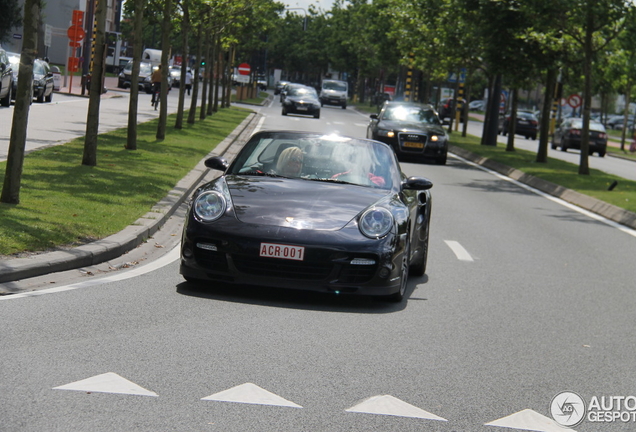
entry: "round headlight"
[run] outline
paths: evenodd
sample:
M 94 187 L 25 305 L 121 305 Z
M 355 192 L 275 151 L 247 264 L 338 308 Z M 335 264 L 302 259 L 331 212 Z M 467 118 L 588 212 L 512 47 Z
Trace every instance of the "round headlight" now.
M 211 222 L 216 220 L 222 216 L 226 210 L 227 206 L 226 200 L 219 192 L 213 191 L 207 191 L 200 194 L 196 199 L 193 206 L 196 218 L 204 222 Z
M 385 236 L 392 229 L 394 222 L 392 214 L 386 208 L 371 208 L 363 213 L 360 219 L 359 227 L 362 234 L 370 238 L 379 238 Z

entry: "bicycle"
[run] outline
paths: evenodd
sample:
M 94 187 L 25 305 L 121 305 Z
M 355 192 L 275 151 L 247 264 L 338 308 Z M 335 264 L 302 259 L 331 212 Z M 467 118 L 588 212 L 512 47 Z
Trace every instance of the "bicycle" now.
M 153 83 L 153 91 L 152 95 L 151 104 L 154 108 L 156 111 L 160 101 L 160 94 L 161 84 L 159 83 Z

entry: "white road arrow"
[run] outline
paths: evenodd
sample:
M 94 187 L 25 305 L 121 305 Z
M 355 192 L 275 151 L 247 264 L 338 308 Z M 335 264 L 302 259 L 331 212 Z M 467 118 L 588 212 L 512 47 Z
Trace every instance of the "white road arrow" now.
M 156 393 L 145 389 L 113 372 L 103 374 L 61 386 L 55 387 L 52 389 L 65 390 L 69 390 L 102 393 L 110 393 L 158 397 Z
M 282 406 L 298 408 L 302 408 L 302 406 L 296 404 L 266 390 L 252 383 L 246 383 L 201 399 L 202 400 L 220 401 L 229 402 L 265 405 Z
M 534 411 L 529 409 L 526 409 L 486 424 L 486 426 L 494 426 L 531 431 L 544 432 L 577 432 L 572 429 L 560 425 L 553 420 Z
M 447 421 L 443 418 L 414 406 L 390 395 L 377 395 L 369 398 L 351 408 L 344 411 L 348 412 L 367 413 L 371 414 L 388 415 L 406 417 L 419 418 L 432 420 Z

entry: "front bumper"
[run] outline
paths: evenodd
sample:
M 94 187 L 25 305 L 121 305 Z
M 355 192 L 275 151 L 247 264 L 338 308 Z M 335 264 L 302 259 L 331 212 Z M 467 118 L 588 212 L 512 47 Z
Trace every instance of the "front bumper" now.
M 404 239 L 391 234 L 380 240 L 363 239 L 357 228 L 323 232 L 285 228 L 276 228 L 276 236 L 262 236 L 266 229 L 245 224 L 237 230 L 237 222 L 219 222 L 211 229 L 191 220 L 184 229 L 182 241 L 180 273 L 187 278 L 238 284 L 306 290 L 320 292 L 343 293 L 363 295 L 390 295 L 398 292 L 400 285 L 400 268 Z M 277 258 L 259 257 L 262 242 L 305 247 L 304 260 L 300 261 Z
M 419 133 L 398 133 L 393 138 L 380 136 L 374 138 L 391 146 L 398 157 L 426 159 L 431 158 L 439 159 L 446 157 L 448 150 L 448 140 L 445 138 L 438 141 L 433 141 L 429 140 L 428 135 Z

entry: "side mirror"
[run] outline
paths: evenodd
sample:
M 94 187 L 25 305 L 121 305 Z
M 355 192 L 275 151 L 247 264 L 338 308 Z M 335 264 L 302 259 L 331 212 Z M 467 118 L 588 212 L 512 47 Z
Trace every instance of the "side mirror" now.
M 204 162 L 205 166 L 211 169 L 219 170 L 222 171 L 226 171 L 229 166 L 229 164 L 225 158 L 218 156 L 217 157 L 213 157 L 209 158 Z
M 370 117 L 372 119 L 378 119 L 378 115 L 376 114 L 371 114 Z
M 427 190 L 433 188 L 433 183 L 429 180 L 425 178 L 421 177 L 410 177 L 402 183 L 402 190 Z

